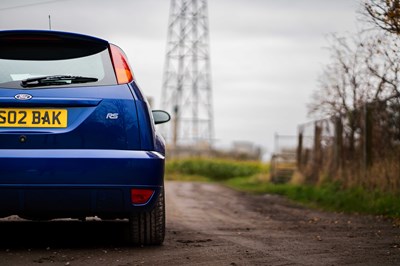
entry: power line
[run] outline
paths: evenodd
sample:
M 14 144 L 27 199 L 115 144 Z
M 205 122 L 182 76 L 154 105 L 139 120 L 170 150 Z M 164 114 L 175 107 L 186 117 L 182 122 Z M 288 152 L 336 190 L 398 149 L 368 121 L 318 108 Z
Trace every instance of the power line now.
M 49 4 L 57 2 L 66 1 L 70 1 L 68 0 L 50 0 L 52 1 L 47 1 L 35 3 L 21 5 L 9 7 L 1 8 L 0 7 L 0 11 L 10 10 L 15 9 L 29 7 L 33 6 Z

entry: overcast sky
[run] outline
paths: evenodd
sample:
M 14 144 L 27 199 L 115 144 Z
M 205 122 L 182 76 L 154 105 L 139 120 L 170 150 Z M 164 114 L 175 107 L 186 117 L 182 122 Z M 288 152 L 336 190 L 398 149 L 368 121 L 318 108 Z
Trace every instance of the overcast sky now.
M 298 124 L 308 122 L 306 105 L 309 101 L 313 90 L 317 89 L 317 78 L 322 66 L 329 61 L 326 36 L 331 33 L 350 33 L 356 31 L 356 18 L 361 4 L 355 0 L 209 0 L 210 40 L 215 126 L 217 144 L 228 144 L 233 141 L 249 141 L 261 146 L 271 153 L 274 147 L 274 134 L 296 135 Z M 96 36 L 117 44 L 125 50 L 138 82 L 145 94 L 155 99 L 155 107 L 159 107 L 165 53 L 170 0 L 61 0 L 57 1 L 41 0 L 1 0 L 0 5 L 0 29 L 48 29 L 48 15 L 51 15 L 52 29 L 56 30 L 76 32 Z

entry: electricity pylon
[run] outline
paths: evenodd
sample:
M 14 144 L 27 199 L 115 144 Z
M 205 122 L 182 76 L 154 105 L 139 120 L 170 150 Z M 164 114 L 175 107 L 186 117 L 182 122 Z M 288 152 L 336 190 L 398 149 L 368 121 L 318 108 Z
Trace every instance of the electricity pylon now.
M 211 147 L 213 138 L 213 113 L 211 80 L 209 46 L 209 31 L 207 9 L 207 0 L 171 0 L 168 34 L 166 57 L 164 72 L 162 92 L 162 108 L 167 111 L 172 115 L 172 122 L 165 125 L 163 129 L 163 134 L 168 144 L 175 148 L 182 146 L 188 147 Z

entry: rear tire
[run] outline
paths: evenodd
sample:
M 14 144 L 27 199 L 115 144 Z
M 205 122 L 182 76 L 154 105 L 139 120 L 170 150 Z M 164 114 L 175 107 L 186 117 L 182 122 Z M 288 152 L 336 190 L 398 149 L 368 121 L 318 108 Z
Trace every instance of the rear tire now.
M 163 243 L 165 235 L 165 207 L 164 190 L 162 189 L 158 198 L 152 210 L 148 212 L 141 212 L 132 214 L 129 220 L 129 233 L 130 237 L 129 242 L 134 245 L 160 245 Z

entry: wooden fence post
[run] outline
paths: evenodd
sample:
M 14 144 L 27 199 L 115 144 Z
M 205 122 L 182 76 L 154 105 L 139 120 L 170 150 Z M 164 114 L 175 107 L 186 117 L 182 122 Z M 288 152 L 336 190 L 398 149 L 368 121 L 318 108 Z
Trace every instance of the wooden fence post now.
M 343 164 L 343 125 L 341 117 L 336 117 L 335 120 L 335 126 L 334 145 L 334 168 L 335 172 L 342 168 Z
M 302 156 L 303 144 L 303 127 L 299 127 L 298 139 L 297 156 L 297 168 L 301 171 L 303 164 Z
M 315 121 L 314 132 L 314 144 L 312 154 L 312 171 L 311 175 L 307 178 L 306 182 L 309 184 L 316 184 L 319 178 L 320 168 L 321 168 L 322 156 L 322 149 L 321 145 L 322 135 L 322 128 L 317 121 L 316 123 Z
M 364 143 L 365 141 L 365 147 L 364 151 L 365 165 L 366 169 L 365 170 L 373 164 L 372 159 L 373 161 L 372 154 L 372 127 L 373 127 L 371 107 L 366 103 L 364 106 L 365 110 L 365 137 Z

